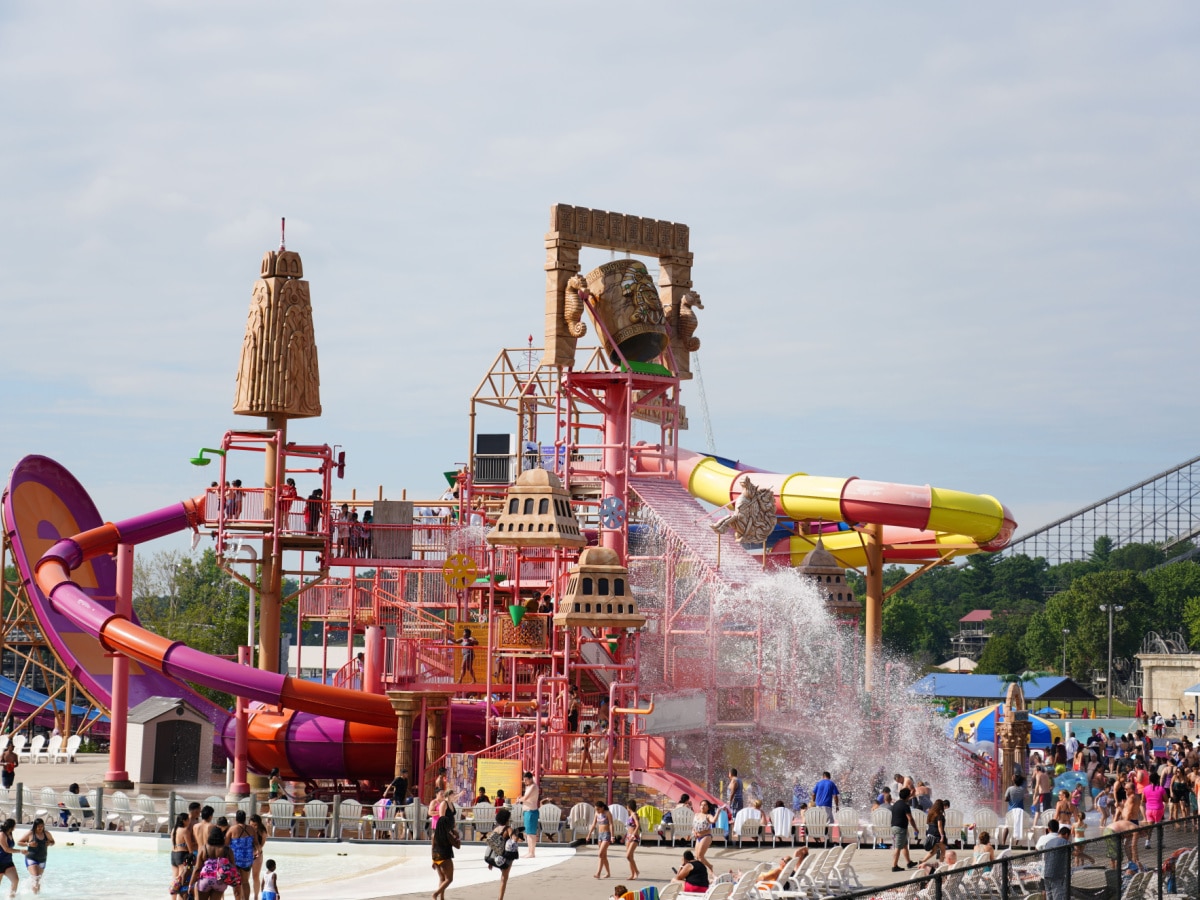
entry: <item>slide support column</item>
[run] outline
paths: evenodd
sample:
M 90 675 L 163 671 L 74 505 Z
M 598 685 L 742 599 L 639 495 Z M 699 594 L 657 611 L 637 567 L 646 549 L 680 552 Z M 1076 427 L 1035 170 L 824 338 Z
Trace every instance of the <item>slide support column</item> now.
M 873 524 L 864 527 L 862 532 L 864 539 L 867 559 L 866 576 L 866 595 L 864 603 L 865 623 L 864 662 L 864 684 L 866 692 L 871 692 L 874 686 L 876 665 L 881 661 L 882 639 L 883 569 L 882 524 Z
M 104 787 L 115 790 L 132 790 L 134 786 L 130 780 L 126 766 L 126 743 L 128 704 L 129 658 L 120 654 L 112 654 L 112 679 L 110 721 L 110 743 L 109 766 L 105 776 Z M 117 548 L 117 592 L 115 612 L 129 620 L 132 616 L 132 603 L 134 560 L 134 545 L 121 543 Z M 66 693 L 66 720 L 70 721 L 71 692 Z M 66 731 L 70 732 L 69 724 Z

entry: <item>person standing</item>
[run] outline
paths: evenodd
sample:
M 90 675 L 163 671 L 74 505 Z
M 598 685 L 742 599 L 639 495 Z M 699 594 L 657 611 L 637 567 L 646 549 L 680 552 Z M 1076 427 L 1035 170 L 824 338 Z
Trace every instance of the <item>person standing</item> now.
M 13 834 L 16 823 L 13 818 L 7 818 L 0 827 L 0 877 L 7 877 L 11 884 L 10 897 L 16 897 L 19 885 L 19 877 L 17 867 L 14 860 L 16 854 L 26 852 L 17 848 L 14 843 Z
M 598 879 L 611 877 L 611 872 L 607 856 L 608 849 L 612 842 L 613 833 L 612 816 L 606 803 L 602 801 L 596 801 L 594 818 L 585 839 L 590 839 L 592 835 L 596 834 L 598 849 L 598 865 L 594 878 Z
M 534 858 L 540 826 L 539 798 L 541 793 L 531 771 L 523 772 L 522 781 L 525 788 L 518 802 L 523 805 L 523 822 L 528 852 L 526 858 Z
M 743 783 L 739 776 L 737 768 L 730 768 L 729 773 L 729 781 L 727 789 L 727 802 L 731 824 L 738 812 L 744 807 L 744 792 Z
M 640 872 L 634 857 L 641 841 L 641 822 L 631 802 L 626 822 L 625 842 L 626 846 L 626 857 L 630 872 L 630 879 L 640 879 Z
M 1045 841 L 1043 858 L 1044 862 L 1043 875 L 1048 900 L 1067 900 L 1067 894 L 1071 859 L 1069 845 L 1070 827 L 1063 825 L 1056 836 L 1051 837 Z
M 893 804 L 891 808 L 891 828 L 893 839 L 893 849 L 892 872 L 904 871 L 899 865 L 900 856 L 903 852 L 907 869 L 915 867 L 916 863 L 911 860 L 909 848 L 909 829 L 916 830 L 916 825 L 912 815 L 909 800 L 911 794 L 909 789 L 905 787 L 900 790 L 899 797 Z
M 18 756 L 12 747 L 10 740 L 2 756 L 0 756 L 0 783 L 6 789 L 12 788 L 15 780 L 15 770 L 19 764 L 19 760 Z
M 573 733 L 577 733 L 579 724 L 580 710 L 581 705 L 578 694 L 578 690 L 575 685 L 571 685 L 569 689 L 567 708 L 567 718 L 568 732 Z
M 836 783 L 832 780 L 830 772 L 826 771 L 822 773 L 822 779 L 817 782 L 813 789 L 813 798 L 815 807 L 824 810 L 829 824 L 833 825 L 835 818 L 835 810 L 840 809 L 840 793 Z

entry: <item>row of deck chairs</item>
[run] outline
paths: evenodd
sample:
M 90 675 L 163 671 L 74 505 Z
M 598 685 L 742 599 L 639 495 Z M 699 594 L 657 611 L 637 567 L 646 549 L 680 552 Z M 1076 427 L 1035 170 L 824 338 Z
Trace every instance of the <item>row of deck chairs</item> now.
M 942 900 L 1003 900 L 1000 867 L 992 865 L 990 872 L 976 865 L 969 857 L 950 866 L 942 865 L 935 871 L 944 875 L 940 886 Z M 1013 872 L 1017 877 L 1010 877 L 1008 898 L 1020 898 L 1024 900 L 1046 900 L 1042 889 L 1040 861 L 1033 861 L 1025 868 L 1018 868 Z M 933 881 L 922 881 L 923 875 L 917 874 L 914 879 L 902 888 L 895 896 L 898 900 L 936 900 L 938 888 Z M 997 854 L 997 861 L 1011 855 L 1011 849 L 1006 849 Z
M 819 898 L 843 894 L 864 888 L 853 866 L 853 859 L 859 845 L 850 844 L 844 847 L 817 851 L 808 855 L 803 861 L 790 859 L 773 885 L 757 885 L 757 895 L 766 898 Z
M 21 788 L 22 817 L 23 823 L 31 823 L 37 818 L 47 819 L 52 824 L 57 823 L 61 811 L 65 810 L 69 819 L 84 827 L 100 827 L 95 818 L 99 800 L 98 790 L 93 790 L 81 795 L 69 791 L 57 792 L 52 787 L 46 787 L 37 792 L 29 788 Z M 105 822 L 121 822 L 126 829 L 159 831 L 165 826 L 167 819 L 165 812 L 159 812 L 154 799 L 146 795 L 131 798 L 119 791 L 105 796 Z M 16 789 L 0 789 L 0 818 L 16 817 Z M 83 799 L 87 800 L 87 807 L 83 807 Z
M 1047 830 L 1047 823 L 1054 815 L 1054 810 L 1044 810 L 1035 817 L 1020 809 L 1011 810 L 1001 819 L 993 809 L 983 807 L 978 809 L 967 819 L 962 810 L 946 810 L 946 833 L 949 841 L 952 845 L 960 842 L 962 834 L 968 820 L 977 835 L 985 830 L 991 834 L 993 847 L 1032 847 Z M 869 829 L 869 838 L 875 847 L 892 842 L 890 809 L 883 807 L 872 811 Z M 918 843 L 925 837 L 926 814 L 918 809 L 912 809 L 912 814 L 918 830 L 913 840 Z
M 17 755 L 19 762 L 48 762 L 56 764 L 60 762 L 74 762 L 83 740 L 80 735 L 72 735 L 64 741 L 63 735 L 52 735 L 47 742 L 46 735 L 36 735 L 26 747 L 27 739 L 25 735 L 19 734 L 11 739 L 12 748 Z M 10 735 L 2 735 L 0 739 L 0 755 L 9 748 Z

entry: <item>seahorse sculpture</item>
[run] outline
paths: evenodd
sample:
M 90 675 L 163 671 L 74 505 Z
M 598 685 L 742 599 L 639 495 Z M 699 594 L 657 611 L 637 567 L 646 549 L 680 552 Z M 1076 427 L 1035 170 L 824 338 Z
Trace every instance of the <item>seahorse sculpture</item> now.
M 586 299 L 590 296 L 585 278 L 578 273 L 570 278 L 566 285 L 564 293 L 564 316 L 570 336 L 578 339 L 587 333 L 587 324 L 581 320 L 586 306 Z
M 742 493 L 736 502 L 733 512 L 712 524 L 712 528 L 719 533 L 724 533 L 732 526 L 737 539 L 744 543 L 762 543 L 769 537 L 777 523 L 775 495 L 770 488 L 761 488 L 753 484 L 747 476 L 741 481 Z
M 704 309 L 699 294 L 693 291 L 688 291 L 682 295 L 676 326 L 680 342 L 688 352 L 697 352 L 700 348 L 700 340 L 693 336 L 699 322 L 692 308 Z

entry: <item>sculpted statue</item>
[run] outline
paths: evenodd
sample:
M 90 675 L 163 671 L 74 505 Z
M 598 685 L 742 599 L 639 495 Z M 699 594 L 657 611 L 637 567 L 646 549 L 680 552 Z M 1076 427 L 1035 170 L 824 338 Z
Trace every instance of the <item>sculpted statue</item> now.
M 735 503 L 734 511 L 713 524 L 712 528 L 719 533 L 725 533 L 731 526 L 737 539 L 745 543 L 762 543 L 769 537 L 777 523 L 775 494 L 768 488 L 760 488 L 752 483 L 747 475 L 741 482 L 743 492 Z
M 693 337 L 697 327 L 698 321 L 693 309 L 704 309 L 699 293 L 690 290 L 683 294 L 677 315 L 676 332 L 683 347 L 689 352 L 698 352 L 701 344 L 698 338 Z
M 586 305 L 585 300 L 590 296 L 585 278 L 577 273 L 568 280 L 564 293 L 564 316 L 570 335 L 575 338 L 579 338 L 585 335 L 587 331 L 587 324 L 581 321 Z

